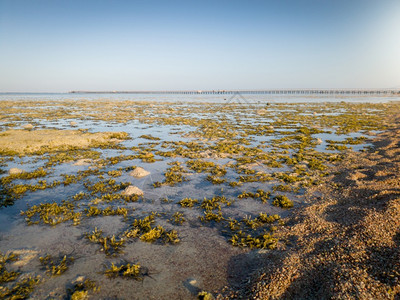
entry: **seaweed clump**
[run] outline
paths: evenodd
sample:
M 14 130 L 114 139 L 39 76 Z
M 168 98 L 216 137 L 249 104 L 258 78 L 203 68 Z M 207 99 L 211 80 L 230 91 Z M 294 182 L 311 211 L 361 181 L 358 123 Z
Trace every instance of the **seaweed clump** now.
M 138 137 L 141 138 L 151 140 L 160 140 L 160 138 L 152 136 L 153 135 L 142 135 Z
M 9 287 L 4 287 L 4 286 L 0 288 L 0 298 L 3 299 L 28 299 L 30 295 L 33 291 L 36 286 L 40 283 L 40 278 L 39 276 L 33 277 L 34 276 L 29 276 L 23 279 L 22 279 L 14 284 L 13 286 Z
M 167 243 L 174 244 L 179 242 L 178 233 L 174 230 L 170 230 L 168 231 L 161 226 L 153 226 L 155 223 L 155 212 L 141 219 L 135 219 L 130 229 L 125 232 L 125 236 L 129 238 L 135 238 L 139 237 L 141 241 L 152 243 L 159 240 L 166 244 Z
M 226 219 L 222 216 L 221 208 L 221 204 L 226 204 L 224 205 L 229 206 L 233 203 L 224 196 L 214 196 L 214 197 L 210 199 L 204 198 L 204 199 L 200 205 L 204 210 L 204 216 L 201 216 L 200 219 L 203 222 L 208 222 L 212 221 L 219 222 Z M 219 211 L 216 213 L 213 211 L 215 210 Z
M 202 291 L 198 293 L 197 298 L 200 300 L 212 300 L 214 299 L 213 295 L 205 291 Z
M 183 199 L 181 199 L 178 203 L 183 207 L 187 207 L 191 208 L 192 207 L 199 202 L 198 201 L 197 199 L 185 198 Z
M 282 226 L 283 223 L 280 219 L 280 215 L 269 215 L 265 213 L 260 213 L 257 217 L 253 218 L 250 216 L 246 216 L 241 220 L 236 220 L 231 218 L 227 220 L 228 222 L 227 226 L 232 232 L 231 237 L 229 241 L 233 246 L 253 248 L 274 249 L 276 246 L 278 239 L 273 236 L 273 232 L 276 230 L 276 226 L 271 225 L 278 221 L 279 221 Z
M 37 170 L 30 172 L 23 172 L 15 174 L 11 174 L 7 176 L 0 179 L 0 183 L 3 185 L 5 185 L 11 183 L 12 181 L 17 179 L 26 180 L 34 179 L 47 176 L 48 172 L 42 168 L 38 168 Z
M 3 283 L 13 281 L 17 279 L 21 272 L 9 271 L 6 268 L 6 263 L 12 262 L 18 260 L 18 256 L 12 253 L 11 253 L 4 255 L 0 252 L 0 283 Z
M 99 209 L 98 207 L 94 206 L 89 206 L 89 208 L 85 209 L 86 216 L 89 217 L 93 217 L 102 215 L 103 216 L 109 216 L 120 215 L 126 217 L 128 214 L 128 210 L 127 208 L 119 207 L 115 208 L 115 209 L 111 207 L 110 206 L 103 209 Z
M 131 184 L 127 182 L 126 183 L 122 182 L 123 183 L 116 183 L 116 179 L 108 179 L 110 180 L 98 181 L 94 183 L 87 181 L 83 185 L 87 188 L 87 190 L 91 192 L 91 195 L 95 195 L 99 194 L 103 195 L 105 194 L 114 193 L 126 188 Z
M 257 193 L 248 192 L 244 191 L 242 194 L 238 195 L 239 200 L 240 199 L 247 198 L 251 198 L 260 199 L 263 203 L 267 203 L 267 201 L 270 197 L 271 193 L 269 192 L 267 192 L 261 189 L 259 189 L 255 192 Z
M 184 218 L 184 214 L 180 212 L 176 212 L 171 216 L 173 217 L 169 220 L 172 222 L 178 225 L 184 224 L 183 223 L 187 220 Z
M 182 167 L 180 162 L 176 161 L 168 164 L 173 165 L 165 171 L 167 172 L 164 173 L 165 179 L 163 182 L 156 182 L 152 185 L 155 187 L 159 187 L 164 184 L 171 185 L 169 186 L 174 186 L 177 184 L 187 180 L 187 178 L 182 174 L 184 171 L 183 167 Z
M 103 232 L 96 227 L 94 231 L 86 234 L 86 237 L 90 242 L 99 244 L 101 247 L 101 251 L 105 251 L 103 252 L 108 256 L 117 256 L 117 254 L 121 253 L 122 249 L 125 245 L 125 239 L 122 238 L 118 239 L 113 234 L 111 237 L 107 236 L 103 236 Z
M 5 264 L 18 260 L 18 256 L 12 253 L 7 254 L 5 255 L 0 252 L 0 299 L 27 299 L 34 289 L 36 285 L 38 285 L 40 281 L 40 277 L 38 276 L 34 277 L 29 275 L 16 282 L 11 284 L 18 279 L 21 274 L 20 272 L 8 271 Z
M 68 288 L 68 295 L 70 296 L 70 300 L 79 300 L 88 299 L 88 295 L 90 291 L 92 292 L 96 292 L 100 290 L 100 287 L 97 286 L 95 281 L 93 281 L 89 279 L 84 280 L 84 282 L 83 279 L 75 282 L 72 288 Z
M 69 220 L 73 220 L 73 225 L 78 225 L 80 222 L 81 212 L 74 212 L 75 206 L 72 202 L 66 201 L 62 201 L 61 205 L 55 202 L 51 203 L 43 203 L 39 205 L 35 205 L 26 211 L 22 211 L 20 215 L 25 215 L 25 219 L 28 225 L 43 223 L 45 224 L 54 226 L 60 223 L 65 222 Z
M 290 208 L 294 205 L 292 200 L 291 200 L 287 197 L 283 195 L 278 195 L 274 197 L 274 201 L 271 203 L 275 206 L 283 208 Z
M 230 241 L 233 246 L 246 247 L 251 248 L 274 249 L 276 246 L 278 240 L 277 239 L 273 237 L 273 235 L 267 232 L 264 232 L 261 234 L 254 236 L 250 234 L 247 234 L 241 231 L 239 231 L 231 237 Z
M 206 179 L 207 180 L 211 182 L 212 184 L 216 185 L 221 184 L 226 182 L 226 179 L 222 178 L 216 176 L 208 175 Z
M 41 264 L 51 276 L 56 276 L 60 275 L 64 273 L 68 270 L 69 265 L 73 263 L 74 259 L 73 257 L 67 257 L 67 255 L 54 259 L 51 255 L 47 255 L 39 258 Z
M 117 267 L 113 262 L 110 268 L 105 270 L 104 273 L 107 277 L 112 278 L 121 277 L 127 279 L 133 279 L 139 281 L 143 281 L 145 273 L 142 267 L 138 264 L 132 264 L 128 263 L 124 265 L 124 263 Z

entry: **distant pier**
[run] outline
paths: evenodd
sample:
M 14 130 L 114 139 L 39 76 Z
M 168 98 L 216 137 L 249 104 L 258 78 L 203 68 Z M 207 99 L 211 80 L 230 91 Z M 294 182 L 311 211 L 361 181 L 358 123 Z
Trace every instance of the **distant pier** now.
M 272 89 L 270 90 L 184 90 L 162 91 L 72 91 L 69 93 L 90 94 L 166 94 L 189 95 L 228 95 L 237 94 L 248 95 L 252 94 L 261 95 L 265 94 L 266 95 L 400 95 L 400 89 Z

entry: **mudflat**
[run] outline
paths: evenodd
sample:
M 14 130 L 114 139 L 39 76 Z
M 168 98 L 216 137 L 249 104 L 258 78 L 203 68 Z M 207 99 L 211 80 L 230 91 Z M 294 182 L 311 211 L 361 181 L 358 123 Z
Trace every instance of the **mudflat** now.
M 398 208 L 399 130 L 399 101 L 354 103 L 350 101 L 291 103 L 255 103 L 251 105 L 236 103 L 110 101 L 67 101 L 5 101 L 0 103 L 0 253 L 0 297 L 75 299 L 79 297 L 137 299 L 255 298 L 260 299 L 302 298 L 311 299 L 338 298 L 394 298 L 398 296 L 399 254 Z

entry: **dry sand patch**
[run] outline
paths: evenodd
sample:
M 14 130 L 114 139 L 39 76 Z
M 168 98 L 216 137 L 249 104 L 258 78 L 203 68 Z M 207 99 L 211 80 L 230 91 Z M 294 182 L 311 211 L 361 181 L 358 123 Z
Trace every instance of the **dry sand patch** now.
M 72 148 L 85 149 L 95 147 L 101 145 L 117 143 L 124 139 L 128 139 L 128 134 L 124 132 L 104 132 L 90 133 L 79 130 L 68 130 L 45 129 L 32 131 L 22 130 L 8 130 L 0 133 L 0 152 L 6 153 L 11 152 L 18 154 L 30 154 L 39 151 L 51 152 L 61 150 L 66 150 Z

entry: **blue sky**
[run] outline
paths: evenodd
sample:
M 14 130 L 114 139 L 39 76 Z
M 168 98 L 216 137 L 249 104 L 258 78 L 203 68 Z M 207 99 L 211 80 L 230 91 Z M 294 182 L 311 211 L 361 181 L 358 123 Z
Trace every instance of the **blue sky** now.
M 226 89 L 313 88 L 387 88 L 400 87 L 400 0 L 334 0 L 218 1 L 196 0 L 176 1 L 119 1 L 0 0 L 0 92 L 64 92 L 72 90 L 127 90 Z

